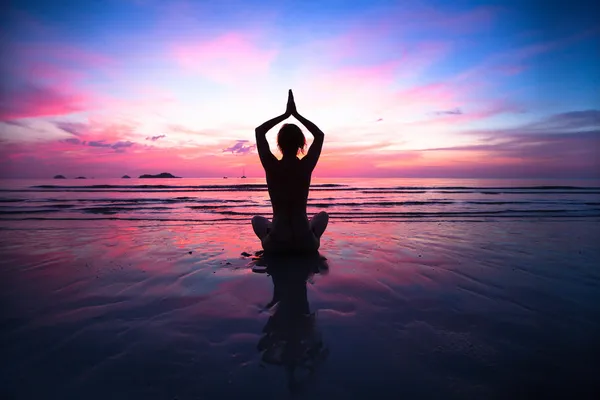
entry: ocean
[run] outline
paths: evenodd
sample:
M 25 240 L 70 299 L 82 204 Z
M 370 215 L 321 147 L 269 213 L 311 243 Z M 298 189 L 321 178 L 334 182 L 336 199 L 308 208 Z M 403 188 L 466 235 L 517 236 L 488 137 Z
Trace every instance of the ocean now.
M 312 181 L 307 210 L 309 216 L 321 210 L 328 212 L 332 220 L 355 221 L 433 221 L 453 220 L 488 221 L 503 218 L 552 219 L 600 218 L 600 181 L 590 180 L 426 179 L 378 179 L 320 178 Z M 179 179 L 90 179 L 0 180 L 0 219 L 13 221 L 24 220 L 109 220 L 170 221 L 238 223 L 248 222 L 253 215 L 272 215 L 265 180 L 256 178 L 202 179 L 183 178 Z

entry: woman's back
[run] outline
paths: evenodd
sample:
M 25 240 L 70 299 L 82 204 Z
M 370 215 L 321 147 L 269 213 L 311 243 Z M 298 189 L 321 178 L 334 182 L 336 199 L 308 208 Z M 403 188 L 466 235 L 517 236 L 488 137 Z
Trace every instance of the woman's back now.
M 306 211 L 308 195 L 311 177 L 311 171 L 306 169 L 301 160 L 295 159 L 279 160 L 270 171 L 266 170 L 267 184 L 273 210 L 273 221 L 271 235 L 278 238 L 280 242 L 305 242 L 312 239 L 312 233 L 310 229 Z
M 269 169 L 265 171 L 268 190 L 273 208 L 274 215 L 298 212 L 306 214 L 306 206 L 309 190 L 312 172 L 306 168 L 302 161 L 296 158 L 287 160 L 285 159 L 280 160 Z

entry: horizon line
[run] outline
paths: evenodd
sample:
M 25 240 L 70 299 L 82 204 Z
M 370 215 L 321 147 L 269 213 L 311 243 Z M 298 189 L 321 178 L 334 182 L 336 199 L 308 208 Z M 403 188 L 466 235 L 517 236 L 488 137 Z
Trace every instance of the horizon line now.
M 512 179 L 516 180 L 535 179 L 577 180 L 600 180 L 600 176 L 596 177 L 543 177 L 545 176 L 515 177 L 508 176 L 500 177 L 487 177 L 483 176 L 457 177 L 440 176 L 436 177 L 426 176 L 398 176 L 394 177 L 386 176 L 323 176 L 319 177 L 312 177 L 312 179 Z M 160 178 L 146 178 L 132 177 L 128 178 L 118 177 L 86 177 L 82 178 L 72 177 L 59 178 L 49 177 L 0 177 L 0 180 L 18 179 L 23 180 L 41 180 L 45 179 L 52 180 L 63 180 L 110 179 L 135 179 L 154 180 L 177 179 L 262 179 L 266 180 L 266 177 L 254 177 L 248 176 L 244 178 L 237 176 L 230 176 L 226 177 L 220 176 L 208 176 L 190 177 Z

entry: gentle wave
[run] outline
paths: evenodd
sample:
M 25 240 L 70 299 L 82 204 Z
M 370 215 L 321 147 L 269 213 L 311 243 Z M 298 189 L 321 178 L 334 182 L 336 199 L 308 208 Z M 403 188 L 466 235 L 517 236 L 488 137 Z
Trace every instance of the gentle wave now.
M 330 218 L 334 220 L 355 221 L 408 220 L 431 221 L 441 221 L 476 220 L 480 221 L 498 219 L 540 220 L 567 219 L 585 219 L 589 220 L 591 218 L 600 220 L 600 210 L 593 214 L 589 214 L 573 215 L 566 212 L 561 214 L 549 213 L 534 214 L 500 213 L 405 213 L 392 213 L 388 214 L 382 213 L 365 214 L 338 213 L 330 214 Z M 107 220 L 141 221 L 156 222 L 162 221 L 201 222 L 211 223 L 216 221 L 242 222 L 249 222 L 252 215 L 260 215 L 269 217 L 270 213 L 249 213 L 245 214 L 237 214 L 234 216 L 215 218 L 163 217 L 150 218 L 146 217 L 106 216 L 101 216 L 92 218 L 80 217 L 42 217 L 0 218 L 0 220 L 9 221 L 42 220 L 56 221 L 79 220 L 84 221 Z
M 309 214 L 325 209 L 333 219 L 364 221 L 374 220 L 411 220 L 521 218 L 595 218 L 600 216 L 600 186 L 587 182 L 571 185 L 520 184 L 512 186 L 490 181 L 488 185 L 473 181 L 472 185 L 441 184 L 431 185 L 408 185 L 399 180 L 387 186 L 379 181 L 360 179 L 349 184 L 319 183 L 311 185 L 307 208 Z M 244 221 L 254 215 L 271 216 L 271 204 L 265 183 L 222 184 L 214 181 L 184 181 L 179 184 L 122 184 L 113 180 L 114 184 L 59 185 L 52 183 L 36 185 L 18 183 L 2 187 L 0 193 L 0 220 L 11 221 L 34 219 L 64 220 L 79 219 L 110 219 L 164 221 Z
M 32 203 L 65 202 L 94 202 L 117 203 L 129 203 L 133 204 L 142 203 L 151 203 L 155 202 L 164 203 L 183 203 L 187 202 L 206 203 L 249 203 L 253 202 L 249 200 L 231 199 L 226 200 L 222 199 L 206 199 L 194 197 L 177 197 L 175 198 L 141 198 L 137 199 L 117 198 L 81 199 L 60 199 L 56 198 L 40 199 L 10 199 L 8 198 L 0 200 L 0 202 L 8 203 L 12 202 L 23 203 L 21 202 Z
M 81 188 L 104 189 L 109 189 L 113 188 L 120 189 L 129 188 L 134 189 L 138 188 L 149 189 L 155 188 L 164 189 L 175 188 L 173 189 L 182 188 L 192 188 L 205 189 L 222 188 L 226 189 L 249 188 L 258 188 L 267 189 L 267 184 L 247 184 L 225 185 L 109 185 L 103 184 L 105 185 L 72 185 L 68 186 L 60 185 L 41 185 L 31 186 L 31 188 L 58 189 L 77 189 Z M 315 184 L 310 187 L 345 187 L 348 185 L 334 184 Z
M 448 217 L 491 216 L 536 217 L 541 215 L 558 216 L 562 214 L 568 214 L 572 216 L 593 217 L 600 217 L 600 208 L 582 209 L 556 209 L 526 209 L 480 210 L 448 211 L 359 211 L 355 210 L 335 211 L 328 211 L 330 217 L 360 218 L 371 217 L 400 217 L 404 218 L 417 217 Z M 86 207 L 75 210 L 66 211 L 75 211 L 81 214 L 104 214 L 109 215 L 123 213 L 139 214 L 141 219 L 155 219 L 142 217 L 147 212 L 151 213 L 177 215 L 186 215 L 168 207 L 143 207 L 139 208 L 115 207 Z M 259 215 L 270 216 L 271 212 L 262 212 L 258 210 L 249 211 L 225 209 L 221 206 L 190 206 L 192 212 L 198 210 L 216 215 L 241 216 L 248 216 Z M 54 209 L 42 209 L 0 210 L 1 216 L 53 213 L 64 212 L 65 210 L 60 208 Z M 260 208 L 267 208 L 265 205 Z
M 383 187 L 374 187 L 369 189 L 382 189 L 415 190 L 430 189 L 439 190 L 476 190 L 483 189 L 504 190 L 508 189 L 513 190 L 523 190 L 527 189 L 546 190 L 562 189 L 567 190 L 600 190 L 600 187 L 568 186 L 545 186 L 536 185 L 532 186 L 516 186 L 512 187 L 508 186 L 493 187 L 481 186 L 405 186 Z M 134 189 L 139 188 L 162 188 L 166 189 L 173 188 L 245 188 L 267 188 L 267 184 L 246 184 L 224 185 L 112 185 L 105 184 L 101 185 L 41 185 L 31 186 L 31 188 L 75 189 L 82 188 L 130 188 Z M 312 184 L 310 188 L 317 188 L 321 187 L 334 188 L 348 187 L 350 185 L 336 184 Z M 368 189 L 366 188 L 354 188 L 357 189 Z
M 157 198 L 147 199 L 63 199 L 4 199 L 0 201 L 6 204 L 13 202 L 20 205 L 0 205 L 0 210 L 7 208 L 14 208 L 26 203 L 21 208 L 39 207 L 70 208 L 87 203 L 104 203 L 108 207 L 118 208 L 122 206 L 128 206 L 132 209 L 143 209 L 139 206 L 154 204 L 172 204 L 176 205 L 185 204 L 199 203 L 203 205 L 187 205 L 188 208 L 222 207 L 252 207 L 271 206 L 267 203 L 259 204 L 252 200 L 229 199 L 231 200 L 193 198 L 171 198 L 161 199 Z M 535 204 L 542 205 L 600 205 L 600 202 L 574 201 L 550 201 L 546 200 L 530 201 L 502 201 L 468 200 L 434 200 L 412 201 L 362 201 L 358 202 L 350 201 L 336 201 L 322 202 L 326 199 L 307 201 L 307 206 L 320 207 L 331 207 L 354 206 L 360 207 L 373 206 L 389 207 L 394 206 L 418 206 L 464 204 L 481 205 L 531 205 Z M 170 209 L 176 209 L 171 207 L 163 207 Z M 76 204 L 63 204 L 65 203 L 78 203 Z
M 505 186 L 415 186 L 377 187 L 352 186 L 337 184 L 313 184 L 310 192 L 352 192 L 364 194 L 422 194 L 426 193 L 439 194 L 481 194 L 488 195 L 511 194 L 517 195 L 530 194 L 544 194 L 548 195 L 561 194 L 580 194 L 589 195 L 600 194 L 600 187 L 584 186 L 517 186 L 513 187 Z M 143 193 L 191 193 L 214 192 L 267 192 L 267 184 L 239 184 L 237 185 L 90 185 L 84 186 L 42 185 L 32 186 L 25 188 L 0 189 L 0 192 L 9 193 Z

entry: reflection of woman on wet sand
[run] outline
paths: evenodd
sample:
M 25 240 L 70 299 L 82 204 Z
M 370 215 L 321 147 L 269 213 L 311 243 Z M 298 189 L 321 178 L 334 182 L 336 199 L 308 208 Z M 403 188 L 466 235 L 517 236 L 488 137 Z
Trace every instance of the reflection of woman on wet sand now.
M 259 156 L 266 173 L 267 186 L 273 209 L 273 222 L 261 216 L 253 216 L 252 223 L 254 231 L 261 241 L 264 249 L 269 252 L 313 252 L 319 249 L 321 236 L 325 230 L 328 222 L 328 215 L 324 212 L 317 213 L 309 222 L 306 213 L 307 200 L 312 172 L 318 162 L 324 139 L 324 133 L 315 125 L 297 112 L 292 92 L 290 89 L 285 113 L 264 123 L 255 130 Z M 277 144 L 283 156 L 279 161 L 271 152 L 265 135 L 270 129 L 291 116 L 295 117 L 314 135 L 314 142 L 310 147 L 306 156 L 301 159 L 297 158 L 298 152 L 304 150 L 306 140 L 300 128 L 294 124 L 284 124 L 278 133 Z
M 316 327 L 316 314 L 310 312 L 307 294 L 306 282 L 316 272 L 326 273 L 328 267 L 324 258 L 317 255 L 310 257 L 290 259 L 280 258 L 267 259 L 268 266 L 267 271 L 272 277 L 274 287 L 272 300 L 267 304 L 267 308 L 277 307 L 263 329 L 263 334 L 257 346 L 258 350 L 262 353 L 262 361 L 267 364 L 276 365 L 285 367 L 288 377 L 288 384 L 292 390 L 296 390 L 304 379 L 311 377 L 318 363 L 327 357 L 328 351 L 324 346 L 321 336 Z

